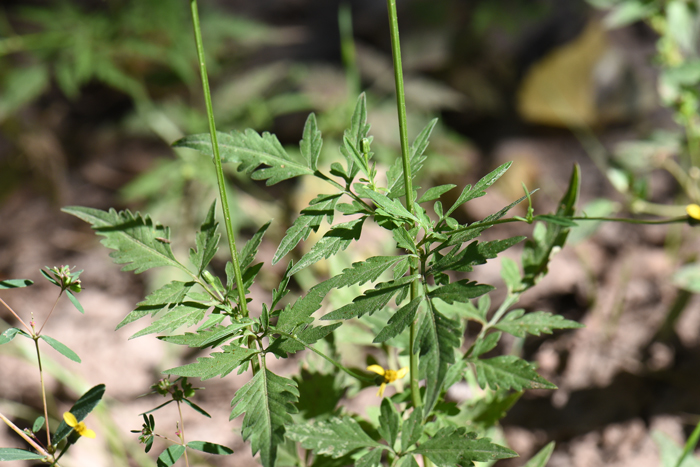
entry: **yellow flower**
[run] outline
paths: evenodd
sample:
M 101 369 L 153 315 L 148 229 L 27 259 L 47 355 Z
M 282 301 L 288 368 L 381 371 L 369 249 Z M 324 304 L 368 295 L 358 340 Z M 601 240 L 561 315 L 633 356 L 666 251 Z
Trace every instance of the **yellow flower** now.
M 92 430 L 87 428 L 83 422 L 78 422 L 76 418 L 72 413 L 68 412 L 64 412 L 63 417 L 64 420 L 67 425 L 73 428 L 80 436 L 84 436 L 88 438 L 96 438 L 96 433 Z
M 696 204 L 691 204 L 686 207 L 686 211 L 688 215 L 692 218 L 696 220 L 700 220 L 700 206 Z
M 401 368 L 400 370 L 395 370 L 385 369 L 378 365 L 370 365 L 367 370 L 378 374 L 384 377 L 377 394 L 380 397 L 382 397 L 387 384 L 403 378 L 408 372 L 408 367 Z

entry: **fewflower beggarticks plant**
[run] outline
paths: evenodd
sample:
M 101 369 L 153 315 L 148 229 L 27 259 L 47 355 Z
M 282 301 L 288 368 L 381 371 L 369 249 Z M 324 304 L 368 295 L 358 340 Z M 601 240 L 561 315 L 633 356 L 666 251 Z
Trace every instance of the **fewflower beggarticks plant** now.
M 381 383 L 378 391 L 376 396 L 383 397 L 384 392 L 387 384 L 396 381 L 405 377 L 408 372 L 408 367 L 404 367 L 398 370 L 385 369 L 379 365 L 374 364 L 367 367 L 367 370 L 376 373 L 381 376 L 383 376 L 383 379 Z
M 63 417 L 65 423 L 81 436 L 93 439 L 96 438 L 96 433 L 92 430 L 87 427 L 84 422 L 79 422 L 74 415 L 70 412 L 64 412 Z

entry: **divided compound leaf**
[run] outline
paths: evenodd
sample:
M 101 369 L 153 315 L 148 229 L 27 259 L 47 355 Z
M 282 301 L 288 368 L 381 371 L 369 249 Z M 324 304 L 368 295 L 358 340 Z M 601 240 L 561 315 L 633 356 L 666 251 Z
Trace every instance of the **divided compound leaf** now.
M 399 431 L 401 418 L 391 399 L 383 398 L 380 408 L 379 424 L 378 431 L 387 442 L 388 446 L 393 450 L 397 439 Z
M 195 237 L 196 248 L 191 248 L 189 256 L 190 261 L 197 270 L 197 276 L 201 274 L 214 256 L 218 248 L 220 235 L 217 231 L 218 224 L 215 220 L 215 212 L 216 200 L 211 204 L 206 217 Z
M 149 216 L 142 217 L 140 213 L 133 214 L 128 210 L 118 212 L 112 208 L 109 212 L 91 208 L 75 206 L 62 208 L 62 211 L 73 215 L 91 224 L 97 234 L 106 237 L 100 242 L 108 248 L 117 250 L 109 254 L 116 264 L 124 264 L 123 271 L 133 271 L 138 274 L 154 267 L 167 266 L 173 266 L 191 275 L 190 271 L 176 260 L 170 247 L 169 228 L 154 223 Z
M 474 241 L 462 250 L 455 248 L 434 263 L 431 269 L 436 272 L 448 271 L 469 272 L 473 271 L 473 266 L 478 265 L 485 264 L 488 259 L 494 259 L 502 252 L 525 239 L 527 237 L 519 236 L 501 240 L 482 242 Z
M 342 325 L 342 323 L 337 323 L 327 326 L 307 326 L 299 332 L 295 333 L 293 338 L 282 337 L 275 340 L 271 346 L 266 349 L 266 350 L 286 358 L 287 354 L 292 354 L 298 351 L 304 350 L 308 346 L 324 338 L 336 329 Z
M 304 127 L 302 139 L 300 142 L 300 151 L 306 162 L 308 167 L 315 171 L 317 168 L 317 164 L 321 151 L 323 143 L 321 132 L 318 128 L 316 118 L 314 113 L 310 113 L 307 119 Z
M 424 442 L 412 453 L 426 455 L 437 467 L 453 467 L 459 464 L 469 467 L 473 461 L 486 462 L 513 457 L 517 457 L 517 453 L 504 447 L 491 443 L 490 438 L 477 438 L 475 433 L 467 433 L 465 428 L 443 428 L 430 439 Z
M 240 254 L 241 262 L 240 266 L 244 276 L 245 276 L 245 271 L 250 268 L 258 252 L 259 247 L 265 234 L 271 223 L 269 220 L 267 223 L 260 227 L 252 237 L 247 241 Z
M 286 233 L 273 257 L 272 264 L 275 264 L 297 246 L 300 241 L 306 240 L 312 231 L 317 231 L 325 216 L 330 224 L 333 220 L 335 207 L 342 193 L 335 194 L 322 194 L 313 199 L 295 220 Z
M 188 332 L 182 335 L 158 336 L 159 339 L 177 345 L 186 345 L 192 348 L 205 348 L 211 346 L 218 346 L 237 335 L 245 328 L 250 326 L 254 321 L 247 318 L 240 318 L 240 322 L 235 322 L 232 324 L 224 326 L 217 325 L 207 329 L 199 330 L 195 333 Z
M 418 222 L 418 218 L 409 212 L 398 199 L 392 199 L 382 194 L 372 190 L 365 185 L 355 184 L 356 191 L 359 196 L 366 198 L 370 198 L 378 207 L 378 213 L 385 215 L 395 220 L 400 224 L 407 222 Z
M 430 136 L 438 120 L 433 118 L 426 126 L 415 139 L 411 145 L 409 152 L 409 157 L 411 169 L 411 174 L 413 178 L 419 173 L 426 158 L 424 153 L 429 143 Z M 388 197 L 392 199 L 405 195 L 405 182 L 403 174 L 403 167 L 401 158 L 397 158 L 390 169 L 386 172 L 387 182 Z
M 410 283 L 418 277 L 418 275 L 407 276 L 394 280 L 377 284 L 375 288 L 367 290 L 360 296 L 354 299 L 353 302 L 342 307 L 325 315 L 320 319 L 324 320 L 349 319 L 356 317 L 360 317 L 368 313 L 371 314 L 385 307 L 389 302 L 393 296 L 410 287 Z
M 526 337 L 527 334 L 538 336 L 542 333 L 551 334 L 554 329 L 573 329 L 585 327 L 583 325 L 574 321 L 568 320 L 561 316 L 542 311 L 533 312 L 525 314 L 524 309 L 517 309 L 508 313 L 495 327 L 516 337 Z
M 257 350 L 233 345 L 227 345 L 221 348 L 222 352 L 217 352 L 213 353 L 208 357 L 201 357 L 197 359 L 197 362 L 166 370 L 162 373 L 186 377 L 197 377 L 203 380 L 210 379 L 219 375 L 223 378 L 259 352 Z
M 513 162 L 508 162 L 503 164 L 479 180 L 474 186 L 466 185 L 458 198 L 451 208 L 445 213 L 445 217 L 447 217 L 455 211 L 461 205 L 471 200 L 485 195 L 486 194 L 485 190 L 495 183 L 511 166 Z
M 436 404 L 450 365 L 455 362 L 454 355 L 455 349 L 459 348 L 463 331 L 458 321 L 448 318 L 435 309 L 432 303 L 428 301 L 428 312 L 423 322 L 426 329 L 421 345 L 421 351 L 422 357 L 420 361 L 421 366 L 425 368 L 426 382 L 426 389 L 424 405 L 424 416 L 428 416 Z
M 210 305 L 196 302 L 185 302 L 173 306 L 164 308 L 157 314 L 158 318 L 149 326 L 131 336 L 131 339 L 154 333 L 159 333 L 172 332 L 179 328 L 193 325 L 200 322 L 205 316 L 206 312 Z
M 154 314 L 165 307 L 175 305 L 181 304 L 189 291 L 193 286 L 195 282 L 190 282 L 172 281 L 149 294 L 142 302 L 138 303 L 136 308 L 132 311 L 117 325 L 116 330 L 149 314 Z
M 422 415 L 419 410 L 413 410 L 407 419 L 403 420 L 401 431 L 401 451 L 403 452 L 407 451 L 409 447 L 415 444 L 420 438 L 423 432 Z
M 488 386 L 493 389 L 499 388 L 520 390 L 527 389 L 556 389 L 557 387 L 539 375 L 532 364 L 518 357 L 511 355 L 507 355 L 486 359 L 472 359 L 471 362 L 475 366 L 478 382 L 481 388 Z
M 289 272 L 290 276 L 311 265 L 322 259 L 328 258 L 347 248 L 353 240 L 359 240 L 363 223 L 366 217 L 361 218 L 333 226 L 311 249 L 311 250 L 302 257 L 299 262 L 295 264 Z
M 381 464 L 382 450 L 380 449 L 373 449 L 368 452 L 357 460 L 355 463 L 355 467 L 380 467 L 383 465 Z
M 296 383 L 292 380 L 276 375 L 263 367 L 249 382 L 237 391 L 231 403 L 233 409 L 229 419 L 233 419 L 245 413 L 242 430 L 242 436 L 244 440 L 251 439 L 251 449 L 253 455 L 259 451 L 261 460 L 264 467 L 274 467 L 278 445 L 283 442 L 286 427 L 294 426 L 290 414 L 298 412 L 295 406 L 299 395 Z
M 217 132 L 220 153 L 223 162 L 240 163 L 237 169 L 249 175 L 255 180 L 266 180 L 268 186 L 273 185 L 281 181 L 303 175 L 311 175 L 315 171 L 304 161 L 296 160 L 287 153 L 275 135 L 265 132 L 261 135 L 252 129 L 248 129 L 244 132 L 236 131 L 229 133 Z M 185 147 L 197 150 L 206 155 L 213 156 L 210 134 L 190 135 L 174 143 L 174 147 Z M 261 169 L 262 165 L 267 166 Z
M 428 292 L 428 297 L 432 299 L 438 298 L 449 304 L 456 302 L 465 303 L 472 299 L 494 290 L 494 287 L 486 284 L 480 284 L 463 279 L 443 286 L 438 287 Z
M 400 334 L 407 327 L 412 323 L 416 315 L 419 306 L 423 299 L 423 297 L 417 297 L 404 306 L 397 310 L 388 321 L 387 325 L 383 328 L 373 341 L 375 343 L 382 343 Z
M 361 448 L 373 447 L 386 448 L 369 437 L 355 420 L 349 417 L 340 418 L 335 417 L 324 421 L 314 421 L 304 424 L 295 424 L 287 427 L 287 437 L 298 442 L 306 449 L 313 450 L 315 454 L 326 455 L 337 458 Z
M 453 184 L 446 184 L 444 185 L 436 186 L 429 189 L 417 200 L 419 204 L 439 199 L 443 194 L 451 190 L 457 186 Z
M 367 137 L 370 127 L 367 121 L 367 112 L 366 97 L 363 92 L 358 98 L 351 120 L 350 128 L 345 130 L 344 135 L 344 140 L 346 139 L 352 143 L 357 148 L 361 147 L 361 143 L 363 138 Z M 340 151 L 346 159 L 348 169 L 346 173 L 350 181 L 360 169 L 354 165 L 354 158 L 350 150 L 344 144 L 340 146 Z

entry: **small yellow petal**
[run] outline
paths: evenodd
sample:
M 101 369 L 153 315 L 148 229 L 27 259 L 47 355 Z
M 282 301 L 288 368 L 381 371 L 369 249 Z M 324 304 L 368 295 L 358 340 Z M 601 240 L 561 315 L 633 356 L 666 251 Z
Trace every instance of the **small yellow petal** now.
M 384 368 L 378 365 L 374 364 L 367 367 L 367 371 L 375 372 L 376 373 L 383 376 L 385 373 L 385 372 Z
M 96 434 L 93 430 L 89 429 L 81 422 L 76 429 L 77 432 L 82 436 L 93 439 L 96 438 Z
M 71 427 L 75 427 L 78 423 L 77 419 L 76 418 L 72 413 L 68 412 L 64 412 L 63 417 L 64 420 L 67 425 Z
M 699 220 L 700 220 L 700 206 L 696 204 L 691 204 L 686 207 L 686 211 L 689 216 L 694 219 Z
M 406 376 L 407 372 L 408 374 L 409 369 L 408 367 L 404 367 L 397 371 L 396 379 L 401 379 Z
M 384 392 L 386 387 L 386 384 L 384 383 L 382 383 L 377 393 L 377 396 L 382 397 L 383 397 Z

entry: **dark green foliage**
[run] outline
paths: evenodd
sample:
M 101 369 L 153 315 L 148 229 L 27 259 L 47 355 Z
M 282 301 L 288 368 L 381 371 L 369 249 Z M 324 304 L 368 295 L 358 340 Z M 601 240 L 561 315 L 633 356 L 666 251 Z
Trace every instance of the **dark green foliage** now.
M 362 218 L 333 226 L 312 248 L 312 249 L 299 260 L 290 271 L 289 274 L 292 275 L 322 259 L 326 259 L 335 254 L 346 249 L 353 240 L 359 240 L 363 223 L 366 218 Z
M 259 451 L 262 464 L 266 467 L 273 467 L 277 454 L 277 447 L 283 440 L 285 432 L 285 427 L 291 427 L 292 419 L 290 415 L 298 411 L 295 407 L 299 394 L 295 381 L 277 375 L 266 369 L 261 369 L 248 383 L 238 390 L 231 403 L 233 409 L 229 419 L 233 419 L 245 413 L 243 421 L 242 436 L 244 440 L 251 439 L 251 447 L 253 455 Z
M 187 443 L 187 447 L 193 449 L 209 454 L 220 455 L 228 455 L 233 453 L 234 451 L 228 447 L 224 446 L 214 443 L 203 441 L 191 441 Z
M 216 223 L 214 218 L 215 212 L 216 200 L 211 205 L 205 220 L 196 236 L 196 249 L 191 247 L 189 259 L 191 263 L 195 266 L 198 275 L 201 274 L 214 256 L 218 248 L 220 236 L 217 232 L 218 223 Z
M 69 359 L 80 364 L 81 360 L 78 355 L 64 344 L 53 338 L 43 334 L 39 336 L 39 337 L 60 353 Z
M 472 466 L 474 461 L 485 462 L 501 459 L 516 457 L 516 453 L 509 449 L 491 443 L 489 438 L 477 438 L 476 433 L 467 433 L 466 428 L 443 428 L 432 438 L 422 443 L 413 453 L 426 455 L 435 465 L 441 467 Z
M 163 373 L 187 377 L 197 377 L 203 380 L 209 379 L 219 375 L 223 378 L 257 353 L 255 350 L 243 347 L 232 345 L 222 347 L 223 352 L 216 352 L 211 354 L 210 357 L 198 358 L 196 363 L 194 363 L 163 371 Z
M 365 433 L 357 422 L 349 417 L 339 418 L 335 417 L 323 422 L 319 421 L 292 425 L 287 428 L 287 436 L 291 439 L 298 442 L 306 449 L 310 449 L 319 454 L 326 455 L 337 458 L 361 448 L 370 447 L 387 447 L 377 443 Z
M 80 397 L 71 408 L 69 412 L 73 414 L 78 422 L 80 422 L 86 418 L 92 411 L 100 401 L 104 395 L 106 387 L 103 383 L 92 388 Z M 63 439 L 71 433 L 72 429 L 62 420 L 51 439 L 54 446 L 58 445 Z
M 477 377 L 479 384 L 482 388 L 488 386 L 494 389 L 498 388 L 519 390 L 528 389 L 556 389 L 556 386 L 538 375 L 533 364 L 512 355 L 500 356 L 488 359 L 476 359 L 472 361 L 476 369 Z
M 400 416 L 396 408 L 390 399 L 384 398 L 381 404 L 378 431 L 388 443 L 389 447 L 393 449 L 399 433 L 400 423 Z
M 551 334 L 553 329 L 571 329 L 582 328 L 583 325 L 574 321 L 568 320 L 559 315 L 553 315 L 549 313 L 541 311 L 525 314 L 524 309 L 510 311 L 495 327 L 501 330 L 509 333 L 517 337 L 526 337 L 527 334 L 538 336 L 542 333 Z

